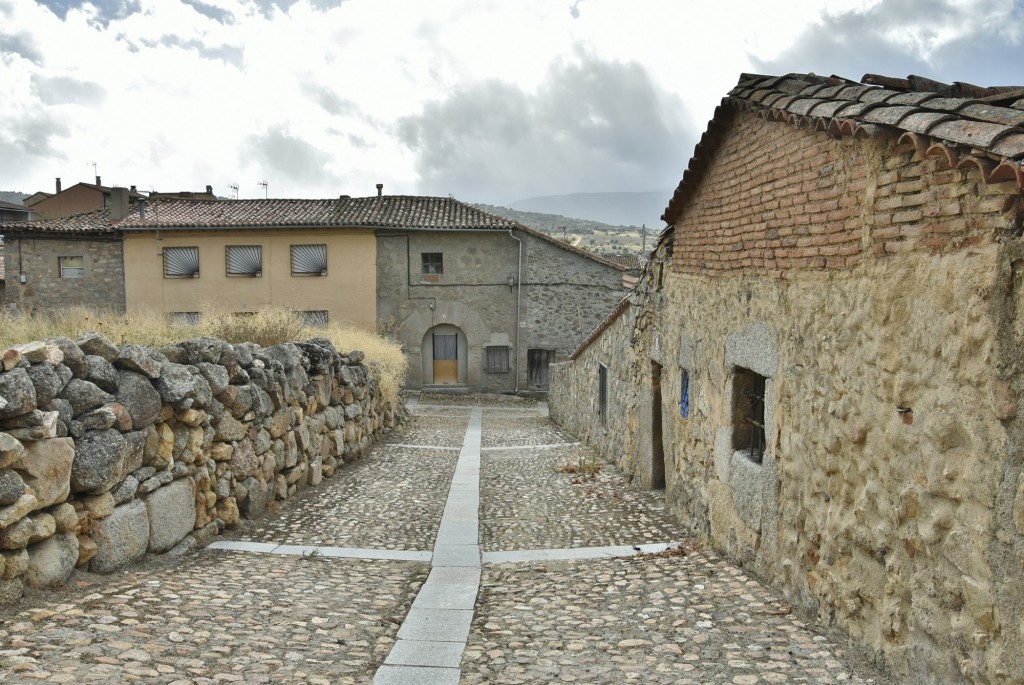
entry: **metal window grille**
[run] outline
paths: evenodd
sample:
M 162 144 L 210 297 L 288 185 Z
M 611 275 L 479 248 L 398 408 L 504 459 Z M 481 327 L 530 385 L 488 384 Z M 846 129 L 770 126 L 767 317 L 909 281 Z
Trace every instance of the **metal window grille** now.
M 486 373 L 505 373 L 510 372 L 510 348 L 506 346 L 488 346 L 486 349 Z
M 443 274 L 443 253 L 422 253 L 422 274 Z
M 328 310 L 309 310 L 307 311 L 301 311 L 297 313 L 305 325 L 315 327 L 326 327 L 328 322 Z
M 194 278 L 199 276 L 199 247 L 163 247 L 164 278 Z
M 257 277 L 262 275 L 262 248 L 258 245 L 247 245 L 245 246 L 227 246 L 225 252 L 226 256 L 227 272 L 228 276 L 242 276 Z
M 733 449 L 742 452 L 752 461 L 758 464 L 762 463 L 765 447 L 765 423 L 764 400 L 766 389 L 766 378 L 751 370 L 736 366 L 733 377 Z
M 684 418 L 688 418 L 690 411 L 690 399 L 689 376 L 688 370 L 682 368 L 681 373 L 680 398 L 680 415 Z
M 200 312 L 172 312 L 170 315 L 170 319 L 172 323 L 182 325 L 197 326 L 200 321 Z
M 291 245 L 291 274 L 293 275 L 327 276 L 327 248 L 326 244 Z
M 84 278 L 84 257 L 80 256 L 72 257 L 60 257 L 59 262 L 60 278 Z
M 607 368 L 604 364 L 599 364 L 598 373 L 598 402 L 599 416 L 601 425 L 607 425 L 608 384 L 607 375 Z

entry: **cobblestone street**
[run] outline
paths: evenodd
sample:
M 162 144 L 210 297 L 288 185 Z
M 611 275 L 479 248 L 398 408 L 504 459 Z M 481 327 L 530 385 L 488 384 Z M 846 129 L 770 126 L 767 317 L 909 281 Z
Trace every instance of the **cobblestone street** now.
M 356 462 L 340 467 L 331 479 L 280 506 L 277 514 L 245 525 L 205 550 L 179 559 L 154 561 L 108 577 L 79 576 L 61 591 L 37 594 L 0 610 L 0 682 L 209 684 L 232 683 L 579 683 L 610 685 L 622 683 L 886 683 L 890 682 L 846 652 L 841 642 L 811 625 L 741 569 L 698 547 L 665 512 L 660 496 L 627 482 L 608 464 L 598 466 L 570 434 L 549 421 L 543 403 L 502 397 L 424 395 L 411 400 L 412 418 Z

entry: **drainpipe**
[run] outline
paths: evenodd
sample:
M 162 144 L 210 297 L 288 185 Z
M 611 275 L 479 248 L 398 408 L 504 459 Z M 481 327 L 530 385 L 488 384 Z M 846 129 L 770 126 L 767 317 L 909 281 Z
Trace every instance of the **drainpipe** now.
M 517 286 L 516 301 L 515 342 L 515 394 L 518 394 L 520 387 L 520 379 L 519 375 L 520 363 L 520 342 L 521 296 L 522 266 L 522 240 L 516 237 L 513 233 L 512 229 L 509 229 L 509 236 L 518 243 L 518 259 L 516 288 Z

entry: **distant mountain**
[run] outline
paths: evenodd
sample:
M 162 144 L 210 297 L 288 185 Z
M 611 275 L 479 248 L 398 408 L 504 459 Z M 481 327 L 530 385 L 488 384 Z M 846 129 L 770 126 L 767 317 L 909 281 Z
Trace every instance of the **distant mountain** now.
M 472 204 L 479 209 L 509 219 L 516 221 L 527 226 L 558 237 L 563 237 L 563 235 L 588 234 L 597 231 L 617 232 L 623 230 L 624 227 L 587 219 L 574 218 L 561 215 L 517 210 L 506 207 L 484 204 Z
M 28 196 L 28 194 L 14 191 L 0 191 L 0 201 L 2 201 L 17 204 L 22 204 L 22 200 Z
M 560 215 L 598 221 L 607 224 L 638 227 L 642 225 L 660 228 L 665 225 L 660 218 L 672 196 L 672 190 L 663 191 L 635 192 L 581 193 L 536 197 L 511 202 L 511 208 L 516 210 Z

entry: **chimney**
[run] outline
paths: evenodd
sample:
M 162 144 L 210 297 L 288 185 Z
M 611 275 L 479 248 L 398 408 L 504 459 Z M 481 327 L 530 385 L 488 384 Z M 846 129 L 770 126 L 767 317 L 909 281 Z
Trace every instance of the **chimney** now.
M 125 218 L 128 212 L 129 199 L 128 198 L 128 189 L 121 187 L 116 187 L 111 190 L 110 211 L 111 222 L 118 222 Z
M 130 196 L 134 196 L 138 194 L 136 185 L 131 185 L 129 191 Z
M 101 176 L 97 175 L 95 178 L 95 185 L 99 186 L 102 185 L 101 180 Z
M 376 186 L 378 197 L 382 197 L 383 184 L 381 183 L 377 183 Z
M 56 193 L 58 193 L 62 192 L 61 178 L 60 177 L 56 177 Z
M 206 193 L 210 195 L 214 194 L 213 193 L 213 189 L 212 185 L 206 185 Z

